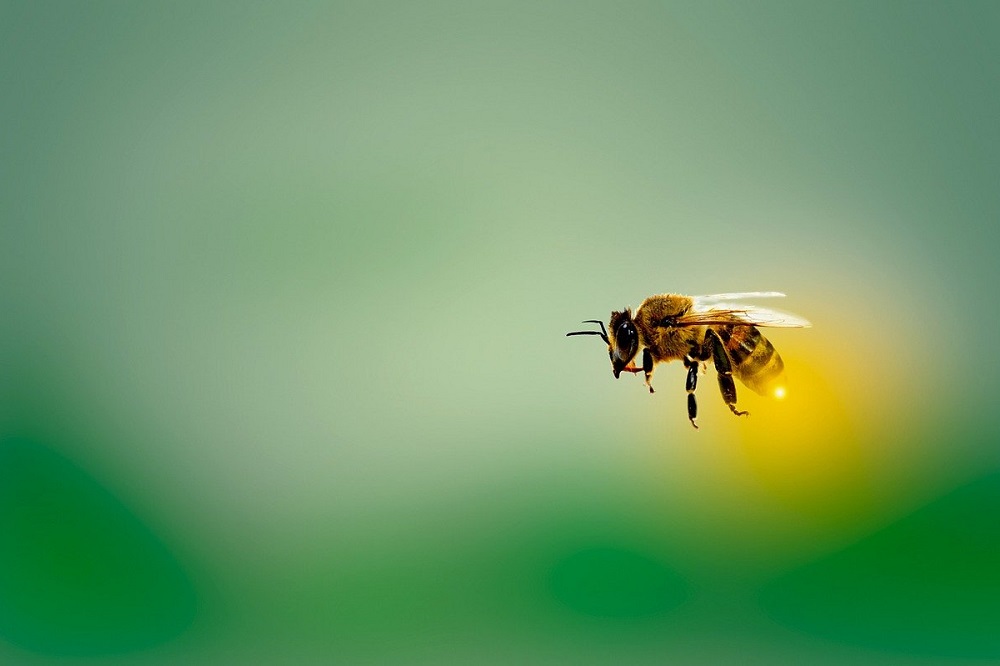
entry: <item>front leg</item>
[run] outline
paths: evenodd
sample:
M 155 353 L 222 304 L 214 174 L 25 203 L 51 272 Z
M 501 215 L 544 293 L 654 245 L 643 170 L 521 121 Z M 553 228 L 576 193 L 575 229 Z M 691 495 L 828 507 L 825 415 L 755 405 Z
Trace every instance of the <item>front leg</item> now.
M 643 364 L 641 368 L 634 365 L 633 362 L 629 362 L 622 370 L 622 372 L 638 373 L 643 372 L 645 376 L 645 383 L 648 388 L 650 393 L 655 393 L 651 385 L 651 379 L 653 372 L 653 368 L 654 362 L 651 354 L 648 349 L 643 349 Z
M 654 389 L 651 385 L 651 380 L 653 372 L 654 363 L 653 358 L 648 348 L 643 348 L 643 369 L 645 376 L 645 383 L 650 393 L 654 393 Z

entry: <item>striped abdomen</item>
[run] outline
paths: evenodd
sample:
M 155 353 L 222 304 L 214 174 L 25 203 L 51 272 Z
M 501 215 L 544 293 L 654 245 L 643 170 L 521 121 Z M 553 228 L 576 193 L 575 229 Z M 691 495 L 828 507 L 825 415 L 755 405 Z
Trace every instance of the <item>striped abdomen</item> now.
M 727 326 L 712 327 L 719 336 L 731 361 L 734 375 L 744 384 L 760 395 L 770 395 L 775 381 L 781 376 L 784 366 L 781 358 L 771 343 L 753 326 Z

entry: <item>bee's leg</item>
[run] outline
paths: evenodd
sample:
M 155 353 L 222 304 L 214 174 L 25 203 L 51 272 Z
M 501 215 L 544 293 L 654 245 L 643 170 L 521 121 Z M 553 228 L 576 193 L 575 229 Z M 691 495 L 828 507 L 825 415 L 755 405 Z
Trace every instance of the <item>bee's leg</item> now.
M 698 362 L 689 356 L 685 356 L 683 363 L 687 369 L 686 384 L 688 413 L 689 419 L 693 427 L 697 429 L 698 427 L 695 420 L 697 416 L 697 404 L 695 396 L 695 390 L 697 386 L 698 370 Z
M 645 375 L 645 383 L 648 388 L 650 393 L 654 393 L 654 389 L 651 385 L 651 381 L 654 365 L 652 355 L 648 349 L 644 348 L 643 351 L 643 371 Z
M 725 403 L 736 416 L 749 415 L 748 411 L 741 411 L 736 408 L 736 390 L 732 375 L 732 369 L 731 362 L 722 342 L 715 332 L 709 329 L 706 335 L 705 345 L 711 345 L 713 360 L 718 376 L 719 387 Z
M 711 345 L 707 340 L 700 346 L 696 344 L 692 346 L 691 350 L 687 356 L 689 360 L 696 364 L 700 364 L 701 374 L 707 374 L 707 361 L 712 358 L 712 352 Z

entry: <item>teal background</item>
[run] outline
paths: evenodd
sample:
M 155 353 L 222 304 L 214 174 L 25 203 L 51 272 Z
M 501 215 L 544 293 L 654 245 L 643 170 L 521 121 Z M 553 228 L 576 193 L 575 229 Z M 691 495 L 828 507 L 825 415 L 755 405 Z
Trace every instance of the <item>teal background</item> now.
M 1000 5 L 993 3 L 209 3 L 0 3 L 0 658 L 1 663 L 707 663 L 918 664 L 1000 660 L 1000 451 L 996 333 L 1000 202 Z M 811 319 L 814 328 L 769 333 L 788 367 L 789 397 L 771 402 L 741 390 L 750 419 L 732 419 L 709 376 L 700 385 L 701 430 L 686 424 L 682 367 L 659 367 L 650 397 L 635 376 L 614 380 L 600 342 L 563 334 L 655 292 L 696 293 L 785 290 L 782 307 Z

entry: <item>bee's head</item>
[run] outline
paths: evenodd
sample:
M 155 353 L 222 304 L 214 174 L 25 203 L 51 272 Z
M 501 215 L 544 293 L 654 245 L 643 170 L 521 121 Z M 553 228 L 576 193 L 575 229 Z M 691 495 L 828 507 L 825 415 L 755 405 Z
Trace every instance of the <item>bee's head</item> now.
M 582 335 L 599 335 L 608 346 L 608 352 L 615 378 L 619 377 L 621 372 L 635 356 L 638 350 L 638 335 L 632 317 L 631 311 L 627 308 L 622 312 L 612 312 L 609 324 L 610 330 L 605 329 L 604 323 L 599 320 L 588 320 L 584 322 L 598 324 L 602 331 L 579 331 L 567 333 L 567 336 Z
M 632 318 L 631 310 L 627 308 L 621 312 L 612 312 L 609 324 L 608 341 L 609 355 L 612 365 L 614 376 L 618 378 L 623 369 L 630 363 L 637 353 L 639 344 L 637 331 Z

